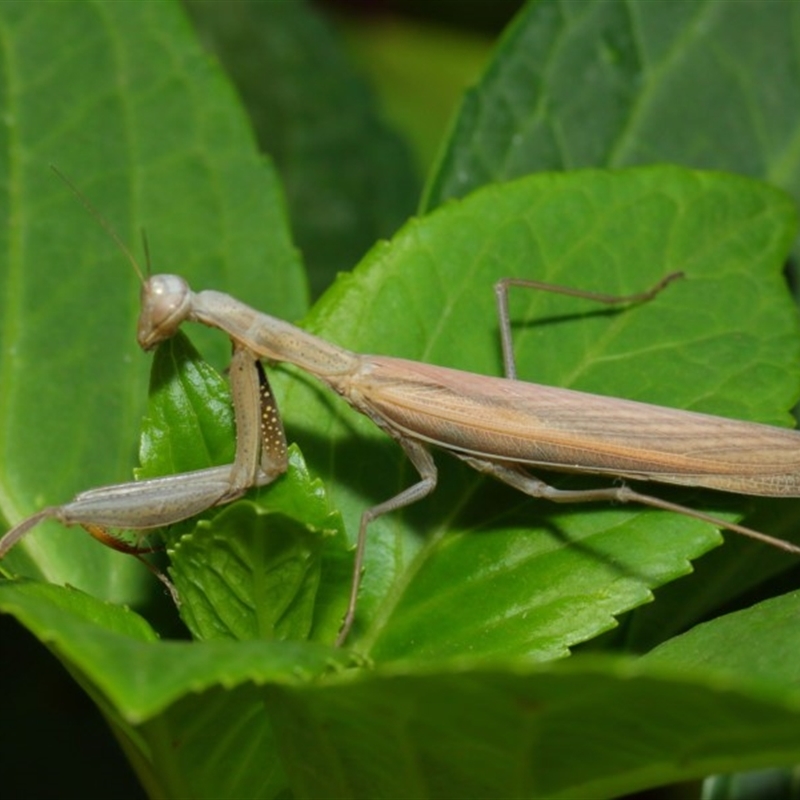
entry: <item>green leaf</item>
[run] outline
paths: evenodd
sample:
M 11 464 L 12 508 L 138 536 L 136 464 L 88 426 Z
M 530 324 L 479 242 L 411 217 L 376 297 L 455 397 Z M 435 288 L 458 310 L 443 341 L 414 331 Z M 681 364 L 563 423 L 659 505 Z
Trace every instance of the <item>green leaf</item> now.
M 770 682 L 779 687 L 788 687 L 800 696 L 800 664 L 796 657 L 800 643 L 797 621 L 800 610 L 800 592 L 793 592 L 697 626 L 685 634 L 673 638 L 641 658 L 641 663 L 663 667 L 705 671 L 716 675 L 735 679 L 745 675 L 755 681 Z
M 800 695 L 770 690 L 768 686 L 715 680 L 700 673 L 649 668 L 632 660 L 578 657 L 537 667 L 521 663 L 451 665 L 450 670 L 385 670 L 350 682 L 346 676 L 301 690 L 278 691 L 271 706 L 277 732 L 286 753 L 289 777 L 298 794 L 307 797 L 473 797 L 600 798 L 621 796 L 647 787 L 697 778 L 711 771 L 795 762 L 800 756 L 797 734 Z
M 595 644 L 599 648 L 623 649 L 638 653 L 646 652 L 656 645 L 685 630 L 699 620 L 706 619 L 728 609 L 791 589 L 798 585 L 798 570 L 796 561 L 777 549 L 765 546 L 759 542 L 732 535 L 726 537 L 725 547 L 716 549 L 694 564 L 694 573 L 686 579 L 663 587 L 658 594 L 658 602 L 636 609 L 610 637 L 604 637 Z M 771 500 L 755 501 L 756 513 L 771 509 L 771 514 L 757 513 L 748 515 L 746 524 L 756 530 L 767 531 L 780 538 L 797 541 L 798 518 L 800 503 L 796 498 L 777 501 Z
M 180 596 L 182 617 L 196 639 L 307 639 L 333 642 L 345 611 L 353 562 L 340 516 L 331 512 L 323 484 L 311 477 L 299 451 L 293 445 L 289 450 L 288 472 L 270 485 L 249 494 L 249 499 L 221 509 L 209 509 L 202 519 L 176 525 L 164 532 L 169 546 L 170 572 Z M 142 436 L 140 477 L 154 477 L 231 463 L 234 459 L 235 433 L 230 394 L 226 382 L 200 356 L 182 333 L 159 346 L 154 358 L 148 409 Z
M 324 508 L 326 527 L 314 526 L 308 519 L 308 513 L 291 517 L 282 514 L 268 498 L 260 498 L 258 502 L 241 502 L 227 508 L 210 522 L 199 523 L 195 531 L 183 535 L 170 549 L 171 573 L 182 600 L 183 618 L 195 637 L 202 640 L 212 638 L 301 640 L 310 638 L 316 616 L 325 619 L 321 634 L 318 625 L 315 637 L 330 644 L 335 638 L 346 607 L 352 563 L 339 518 L 330 514 L 323 496 L 320 500 Z M 339 597 L 318 596 L 321 584 L 330 579 L 323 571 L 338 568 L 337 555 L 343 563 L 335 577 Z M 299 454 L 295 450 L 295 462 L 284 481 L 308 481 L 308 473 L 300 473 Z M 289 489 L 297 497 L 312 490 L 304 485 Z M 332 552 L 326 538 L 338 535 L 338 548 Z
M 277 796 L 288 779 L 297 795 L 318 797 L 427 796 L 433 797 L 488 796 L 616 796 L 643 787 L 701 776 L 711 771 L 791 762 L 800 756 L 796 734 L 800 702 L 797 683 L 778 671 L 763 668 L 745 680 L 735 663 L 755 660 L 771 636 L 735 637 L 735 616 L 717 623 L 734 637 L 713 636 L 701 669 L 676 657 L 681 649 L 691 654 L 703 637 L 690 634 L 666 656 L 643 659 L 578 658 L 537 666 L 520 660 L 486 663 L 465 660 L 436 667 L 407 664 L 353 674 L 342 652 L 307 644 L 251 642 L 158 643 L 135 615 L 65 589 L 24 583 L 0 585 L 0 604 L 26 622 L 73 669 L 116 726 L 151 795 L 204 797 Z M 786 636 L 786 650 L 797 652 L 797 625 L 785 625 L 770 630 Z M 772 605 L 784 620 L 797 613 L 797 595 Z M 759 609 L 746 614 L 757 629 Z
M 235 456 L 235 430 L 230 391 L 227 384 L 193 347 L 184 333 L 180 333 L 160 346 L 155 351 L 151 371 L 147 413 L 143 421 L 140 448 L 140 467 L 135 472 L 140 480 L 232 463 Z
M 796 135 L 800 120 L 800 73 L 796 56 L 800 7 L 795 3 L 763 3 L 758 0 L 620 3 L 606 0 L 539 0 L 525 5 L 500 42 L 479 83 L 465 95 L 437 168 L 429 179 L 423 208 L 432 209 L 448 198 L 464 196 L 479 186 L 539 171 L 601 166 L 617 167 L 662 162 L 737 172 L 768 180 L 800 199 L 800 162 Z
M 777 424 L 787 424 L 797 395 L 798 320 L 779 273 L 797 224 L 791 202 L 779 192 L 744 179 L 661 167 L 626 171 L 541 175 L 487 188 L 408 225 L 390 244 L 378 246 L 353 274 L 342 279 L 315 309 L 308 328 L 318 335 L 360 352 L 380 352 L 492 375 L 501 370 L 490 286 L 506 274 L 620 294 L 642 290 L 676 269 L 686 274 L 649 303 L 611 312 L 586 302 L 533 291 L 511 298 L 519 375 L 542 383 Z M 635 508 L 553 506 L 485 485 L 471 473 L 440 459 L 441 481 L 434 495 L 405 512 L 389 514 L 371 525 L 356 645 L 378 659 L 437 657 L 461 653 L 520 654 L 547 659 L 613 625 L 613 616 L 650 599 L 649 589 L 689 571 L 688 561 L 719 542 L 714 532 L 698 521 Z M 329 402 L 302 380 L 286 388 L 285 418 L 312 465 L 329 465 L 331 494 L 352 532 L 363 509 L 392 496 L 413 482 L 412 470 L 395 467 L 394 451 L 367 421 L 345 414 L 342 422 L 332 416 Z M 652 486 L 650 492 L 710 511 L 744 509 L 748 502 Z M 571 480 L 568 486 L 598 485 L 590 480 Z
M 63 660 L 80 669 L 129 722 L 137 723 L 162 711 L 184 695 L 191 684 L 197 692 L 224 683 L 231 685 L 246 681 L 295 681 L 314 678 L 327 669 L 350 663 L 350 657 L 329 647 L 306 644 L 251 642 L 160 642 L 146 623 L 129 610 L 97 600 L 76 590 L 24 581 L 0 584 L 4 607 L 20 618 L 49 645 L 60 651 Z
M 796 796 L 796 788 L 800 772 L 798 767 L 783 769 L 770 769 L 727 775 L 716 775 L 704 781 L 702 794 L 703 800 L 739 800 L 739 798 L 779 798 Z
M 146 396 L 148 360 L 137 353 L 133 335 L 138 307 L 137 279 L 112 241 L 47 167 L 51 161 L 70 177 L 126 242 L 134 243 L 146 225 L 156 268 L 186 275 L 196 287 L 213 286 L 266 305 L 292 319 L 304 308 L 304 279 L 290 241 L 279 188 L 270 165 L 256 153 L 254 142 L 228 83 L 203 54 L 174 3 L 145 4 L 86 2 L 77 4 L 5 3 L 0 18 L 8 90 L 3 92 L 3 117 L 15 135 L 0 150 L 0 183 L 4 188 L 0 225 L 0 308 L 2 347 L 0 358 L 0 511 L 10 525 L 44 505 L 66 501 L 79 490 L 129 479 Z M 80 534 L 49 523 L 33 533 L 10 554 L 3 568 L 81 587 L 97 595 L 130 602 L 143 601 L 151 580 L 135 561 L 112 552 Z M 198 337 L 207 355 L 221 365 L 228 359 L 225 338 L 204 330 Z

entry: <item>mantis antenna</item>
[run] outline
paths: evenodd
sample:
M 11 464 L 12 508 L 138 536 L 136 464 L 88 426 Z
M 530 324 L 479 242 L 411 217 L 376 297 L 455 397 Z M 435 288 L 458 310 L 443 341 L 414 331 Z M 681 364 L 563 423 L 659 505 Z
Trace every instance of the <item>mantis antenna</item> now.
M 101 214 L 81 192 L 55 165 L 51 164 L 50 168 L 68 187 L 87 210 L 116 244 L 129 261 L 139 279 L 140 283 L 145 284 L 145 278 L 140 266 L 130 250 L 107 219 Z M 142 230 L 148 277 L 150 273 L 150 256 L 146 238 Z

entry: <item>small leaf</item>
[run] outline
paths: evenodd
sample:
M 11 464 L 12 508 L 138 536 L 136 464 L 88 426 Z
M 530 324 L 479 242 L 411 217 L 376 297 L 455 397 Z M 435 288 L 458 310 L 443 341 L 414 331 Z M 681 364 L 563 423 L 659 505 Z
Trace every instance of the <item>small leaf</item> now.
M 232 404 L 227 384 L 212 367 L 203 360 L 185 335 L 181 332 L 157 347 L 152 365 L 147 412 L 143 422 L 140 446 L 140 467 L 136 472 L 138 480 L 201 469 L 233 462 L 235 452 L 235 433 Z
M 346 607 L 352 560 L 340 516 L 331 512 L 322 482 L 312 478 L 296 446 L 289 449 L 288 471 L 271 484 L 248 494 L 248 499 L 220 508 L 210 508 L 202 520 L 178 524 L 165 532 L 171 563 L 170 572 L 181 599 L 181 616 L 197 639 L 301 639 L 312 638 L 333 642 Z M 181 333 L 160 345 L 155 355 L 148 406 L 141 446 L 142 477 L 153 477 L 233 463 L 235 435 L 230 394 L 226 382 L 202 358 Z
M 170 549 L 171 573 L 182 600 L 182 617 L 196 638 L 273 639 L 313 639 L 331 643 L 336 637 L 346 606 L 352 559 L 339 515 L 331 513 L 320 482 L 312 480 L 297 448 L 290 449 L 289 471 L 272 485 L 261 489 L 249 499 L 225 508 L 210 521 L 200 521 L 192 532 L 183 535 Z M 320 587 L 329 585 L 335 587 L 335 594 Z

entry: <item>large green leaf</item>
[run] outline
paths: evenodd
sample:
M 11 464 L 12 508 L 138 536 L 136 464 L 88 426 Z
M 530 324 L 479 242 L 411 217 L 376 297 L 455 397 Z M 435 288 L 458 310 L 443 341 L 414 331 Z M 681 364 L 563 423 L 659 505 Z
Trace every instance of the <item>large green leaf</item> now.
M 793 688 L 795 692 L 800 691 L 800 664 L 796 658 L 797 636 L 797 616 L 800 609 L 800 594 L 796 591 L 697 626 L 690 631 L 669 641 L 642 657 L 640 663 L 662 667 L 707 668 L 719 676 L 727 675 L 734 678 L 746 674 L 750 679 L 767 681 Z
M 130 612 L 61 587 L 24 582 L 0 584 L 0 604 L 30 628 L 66 665 L 108 718 L 145 787 L 152 796 L 195 797 L 274 797 L 286 784 L 268 717 L 264 713 L 261 685 L 286 681 L 302 683 L 348 663 L 345 655 L 319 645 L 273 642 L 157 642 L 148 626 Z
M 614 0 L 531 0 L 505 33 L 479 83 L 466 93 L 438 167 L 430 177 L 424 205 L 430 209 L 450 197 L 459 197 L 486 183 L 513 178 L 536 171 L 669 162 L 695 167 L 727 170 L 765 179 L 787 190 L 800 202 L 800 162 L 797 141 L 800 118 L 800 70 L 796 56 L 800 6 L 793 2 L 763 2 L 759 0 L 619 3 Z
M 646 787 L 690 779 L 710 772 L 796 762 L 800 749 L 796 733 L 800 698 L 796 658 L 789 676 L 783 657 L 773 670 L 764 661 L 764 648 L 774 646 L 772 635 L 750 638 L 741 634 L 750 627 L 730 620 L 719 621 L 727 636 L 714 631 L 707 646 L 703 670 L 695 670 L 690 659 L 680 660 L 674 647 L 672 660 L 641 660 L 580 657 L 535 668 L 525 663 L 483 664 L 455 663 L 447 671 L 385 670 L 356 681 L 338 678 L 307 690 L 290 687 L 280 691 L 273 715 L 284 746 L 294 754 L 290 776 L 301 797 L 478 797 L 599 798 L 619 796 Z M 799 644 L 796 620 L 800 606 L 797 595 L 773 603 L 764 616 L 782 618 L 779 633 L 794 654 Z M 737 670 L 733 676 L 724 668 L 737 660 L 742 664 L 762 661 L 758 676 L 745 681 Z M 313 764 L 300 755 L 316 753 Z
M 409 225 L 388 245 L 379 246 L 355 273 L 340 282 L 314 310 L 309 326 L 316 333 L 359 351 L 387 353 L 494 375 L 500 368 L 491 285 L 504 274 L 527 275 L 551 282 L 622 294 L 642 289 L 677 269 L 686 274 L 650 303 L 611 313 L 588 303 L 542 293 L 523 293 L 512 302 L 520 376 L 544 383 L 786 425 L 797 394 L 797 319 L 779 272 L 795 228 L 793 205 L 782 194 L 743 179 L 661 167 L 627 172 L 541 175 L 482 190 Z M 713 545 L 715 537 L 695 521 L 639 509 L 554 507 L 486 486 L 471 473 L 441 458 L 442 482 L 434 495 L 407 512 L 383 517 L 371 526 L 359 630 L 376 657 L 436 656 L 456 652 L 521 652 L 549 657 L 569 643 L 588 637 L 613 624 L 610 615 L 647 601 L 649 588 L 688 570 L 685 561 Z M 364 507 L 385 499 L 412 482 L 411 469 L 397 470 L 393 447 L 365 420 L 334 417 L 329 402 L 302 380 L 294 380 L 283 404 L 289 424 L 312 465 L 330 465 L 333 497 L 352 532 Z M 717 496 L 700 497 L 651 489 L 704 508 L 736 508 Z
M 302 313 L 305 283 L 290 243 L 280 195 L 272 168 L 255 151 L 253 140 L 228 84 L 203 55 L 174 4 L 86 3 L 75 4 L 5 3 L 2 10 L 5 86 L 3 101 L 4 131 L 14 131 L 0 153 L 0 182 L 5 189 L 0 230 L 2 337 L 0 412 L 0 508 L 6 521 L 14 523 L 40 506 L 69 499 L 78 490 L 130 478 L 146 394 L 149 360 L 137 352 L 133 334 L 138 305 L 137 279 L 116 246 L 47 167 L 52 162 L 71 177 L 127 242 L 137 242 L 140 226 L 147 226 L 155 266 L 188 276 L 196 285 L 220 287 L 258 302 L 258 297 L 290 318 Z M 99 595 L 131 600 L 141 595 L 139 567 L 78 534 L 50 524 L 34 533 L 8 557 L 11 569 L 90 589 Z M 204 337 L 206 353 L 222 365 L 228 357 L 223 337 Z
M 722 619 L 641 660 L 589 657 L 538 665 L 522 660 L 490 662 L 463 659 L 434 666 L 406 665 L 353 673 L 343 654 L 312 644 L 251 642 L 159 643 L 128 613 L 62 588 L 25 584 L 0 586 L 0 601 L 41 637 L 71 668 L 118 729 L 118 733 L 151 796 L 196 797 L 284 797 L 287 779 L 299 797 L 610 797 L 652 785 L 697 777 L 712 771 L 790 763 L 800 758 L 797 730 L 800 699 L 796 658 L 790 664 L 775 651 L 773 636 L 780 635 L 786 652 L 798 652 L 798 595 L 784 597 L 764 607 Z

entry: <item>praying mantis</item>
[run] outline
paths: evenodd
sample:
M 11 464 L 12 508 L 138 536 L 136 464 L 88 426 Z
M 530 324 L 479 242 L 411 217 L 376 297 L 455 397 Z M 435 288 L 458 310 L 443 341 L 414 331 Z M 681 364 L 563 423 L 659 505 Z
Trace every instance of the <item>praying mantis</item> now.
M 286 439 L 278 409 L 260 360 L 293 364 L 345 399 L 400 445 L 420 479 L 399 493 L 363 511 L 358 528 L 349 601 L 336 644 L 343 644 L 354 623 L 369 526 L 376 518 L 419 501 L 435 490 L 438 472 L 429 449 L 432 445 L 527 495 L 560 503 L 605 501 L 640 504 L 691 516 L 800 555 L 800 547 L 726 520 L 631 489 L 627 484 L 588 490 L 560 490 L 545 483 L 527 471 L 534 468 L 707 488 L 752 495 L 800 497 L 800 432 L 764 425 L 534 384 L 516 380 L 507 303 L 508 287 L 515 285 L 552 290 L 609 303 L 649 301 L 678 275 L 669 275 L 649 291 L 623 297 L 605 296 L 528 281 L 504 280 L 496 286 L 506 378 L 497 378 L 386 356 L 361 355 L 331 343 L 223 293 L 208 290 L 195 293 L 181 276 L 165 274 L 144 277 L 135 259 L 113 231 L 104 225 L 133 265 L 142 282 L 137 341 L 147 351 L 174 335 L 184 322 L 196 322 L 221 331 L 232 340 L 231 387 L 236 425 L 236 454 L 233 464 L 145 481 L 113 485 L 81 493 L 68 503 L 43 509 L 11 529 L 0 541 L 0 558 L 37 523 L 51 517 L 67 525 L 80 524 L 104 543 L 137 555 L 147 550 L 121 544 L 107 528 L 142 530 L 172 524 L 242 496 L 249 488 L 268 484 L 280 476 L 287 466 Z

